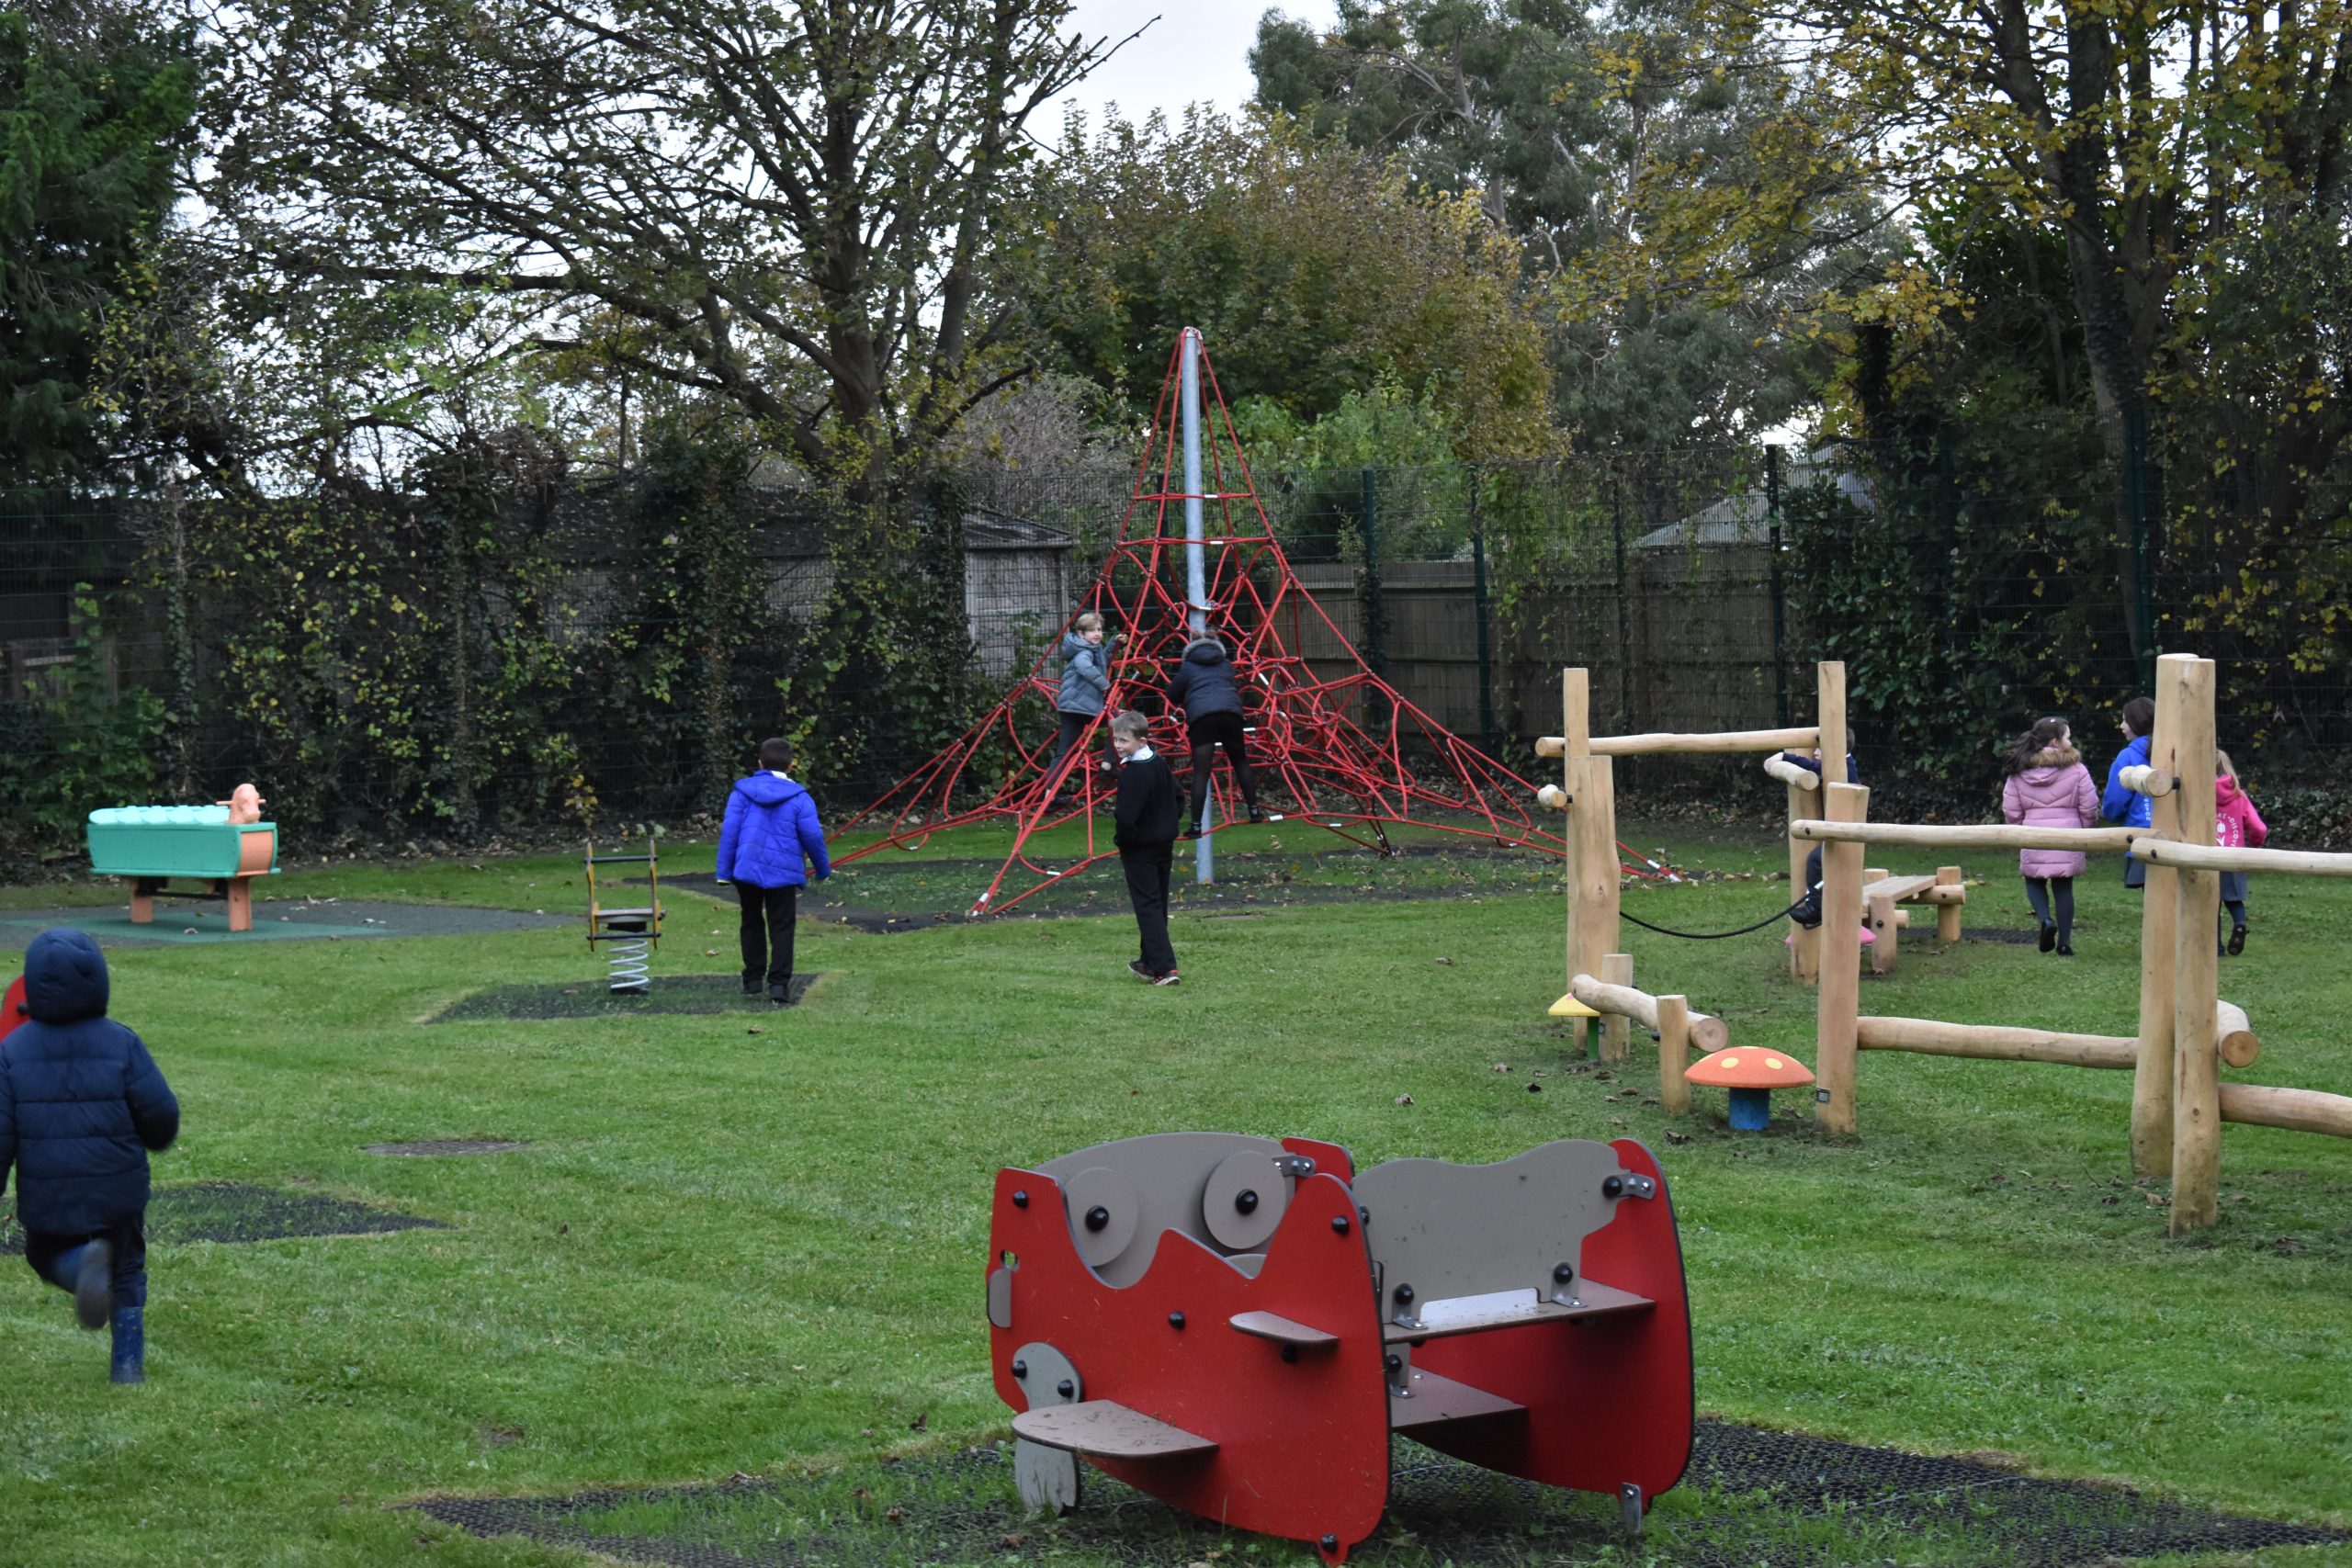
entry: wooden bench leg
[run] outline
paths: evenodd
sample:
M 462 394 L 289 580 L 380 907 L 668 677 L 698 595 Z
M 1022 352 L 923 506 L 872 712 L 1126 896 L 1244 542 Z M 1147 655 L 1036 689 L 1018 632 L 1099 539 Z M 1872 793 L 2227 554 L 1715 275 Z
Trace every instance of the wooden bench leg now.
M 1893 972 L 1896 966 L 1898 949 L 1898 929 L 1894 917 L 1894 907 L 1892 898 L 1882 896 L 1871 899 L 1868 910 L 1868 924 L 1875 939 L 1869 952 L 1872 974 L 1883 975 Z
M 1959 903 L 1944 903 L 1937 906 L 1938 941 L 1945 944 L 1954 943 L 1962 939 L 1962 905 Z M 1941 886 L 1962 886 L 1964 880 L 1962 867 L 1955 866 L 1939 867 L 1936 874 L 1938 885 Z
M 250 931 L 253 924 L 251 879 L 242 876 L 225 879 L 223 888 L 227 903 L 229 930 L 232 932 Z
M 152 923 L 153 919 L 153 896 L 157 886 L 150 880 L 137 879 L 133 883 L 130 905 L 131 922 L 137 924 Z

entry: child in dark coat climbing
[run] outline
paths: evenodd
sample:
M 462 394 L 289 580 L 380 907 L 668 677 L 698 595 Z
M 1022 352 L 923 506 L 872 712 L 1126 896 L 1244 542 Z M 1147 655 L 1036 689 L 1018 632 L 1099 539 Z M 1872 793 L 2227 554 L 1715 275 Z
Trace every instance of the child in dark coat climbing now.
M 1169 986 L 1179 983 L 1177 962 L 1168 932 L 1167 909 L 1180 796 L 1172 768 L 1148 744 L 1148 722 L 1142 714 L 1128 709 L 1114 716 L 1111 725 L 1113 747 L 1119 759 L 1114 832 L 1139 930 L 1141 955 L 1128 965 L 1132 973 L 1154 985 Z
M 1202 637 L 1190 642 L 1164 690 L 1170 705 L 1184 714 L 1192 757 L 1189 834 L 1198 836 L 1208 802 L 1216 750 L 1222 746 L 1250 822 L 1268 819 L 1256 802 L 1244 728 L 1244 709 L 1232 665 L 1224 645 L 1215 637 Z
M 110 977 L 96 941 L 78 930 L 56 927 L 37 935 L 25 955 L 25 1021 L 0 1040 L 0 1191 L 13 1165 L 17 1181 L 17 1216 L 25 1231 L 27 1261 L 42 1279 L 74 1294 L 77 1319 L 86 1328 L 112 1325 L 111 1379 L 118 1383 L 143 1382 L 144 1212 L 150 1194 L 149 1152 L 167 1148 L 179 1131 L 180 1107 L 138 1034 L 107 1017 Z
M 1804 883 L 1789 916 L 1793 924 L 1807 930 L 1816 929 L 1822 921 L 1823 847 L 1816 844 L 1807 857 Z M 1782 751 L 1781 759 L 1817 775 L 1823 772 L 1817 748 L 1806 752 Z M 1859 784 L 1860 781 L 1857 763 L 1849 751 L 1846 762 L 1847 783 Z M 1871 944 L 1877 940 L 1865 920 L 1860 938 L 1864 945 Z M 1793 945 L 1793 931 L 1784 941 Z
M 2096 824 L 2101 807 L 2100 796 L 2074 744 L 2067 721 L 2054 716 L 2041 718 L 2012 744 L 2005 759 L 2007 774 L 2003 793 L 2003 821 L 2010 825 L 2086 829 Z M 2081 851 L 2030 849 L 2020 851 L 2019 863 L 2030 904 L 2039 922 L 2039 951 L 2073 957 L 2074 881 L 2086 870 L 2086 857 Z
M 812 865 L 817 881 L 830 877 L 830 864 L 818 814 L 808 790 L 786 774 L 795 757 L 791 741 L 778 738 L 763 741 L 759 753 L 760 770 L 733 785 L 725 810 L 717 859 L 717 880 L 734 884 L 741 911 L 740 937 L 744 995 L 758 996 L 763 973 L 768 994 L 775 1004 L 791 1004 L 797 895 Z

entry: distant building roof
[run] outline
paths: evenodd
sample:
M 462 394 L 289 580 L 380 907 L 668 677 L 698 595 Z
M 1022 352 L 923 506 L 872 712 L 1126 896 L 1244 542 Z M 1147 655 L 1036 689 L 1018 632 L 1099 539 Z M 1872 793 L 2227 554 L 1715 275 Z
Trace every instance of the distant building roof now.
M 1767 491 L 1760 485 L 1737 494 L 1726 497 L 1696 513 L 1651 532 L 1635 542 L 1635 548 L 1687 548 L 1713 546 L 1764 546 L 1769 542 L 1770 511 Z M 1843 498 L 1864 513 L 1875 513 L 1875 501 L 1863 479 L 1836 466 L 1833 453 L 1819 450 L 1785 465 L 1782 477 L 1783 501 L 1791 491 L 1823 483 L 1831 484 Z
M 967 510 L 962 519 L 967 549 L 1069 549 L 1075 547 L 1075 536 L 1063 528 L 1019 518 L 989 507 L 976 506 Z

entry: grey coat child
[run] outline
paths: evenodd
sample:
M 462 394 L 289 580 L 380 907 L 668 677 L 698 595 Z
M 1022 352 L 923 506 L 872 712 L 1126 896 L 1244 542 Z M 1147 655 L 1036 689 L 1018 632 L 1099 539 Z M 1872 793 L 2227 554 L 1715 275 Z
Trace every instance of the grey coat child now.
M 1057 697 L 1057 708 L 1060 713 L 1092 716 L 1102 712 L 1109 686 L 1107 646 L 1090 642 L 1075 630 L 1064 634 L 1059 649 L 1064 665 Z

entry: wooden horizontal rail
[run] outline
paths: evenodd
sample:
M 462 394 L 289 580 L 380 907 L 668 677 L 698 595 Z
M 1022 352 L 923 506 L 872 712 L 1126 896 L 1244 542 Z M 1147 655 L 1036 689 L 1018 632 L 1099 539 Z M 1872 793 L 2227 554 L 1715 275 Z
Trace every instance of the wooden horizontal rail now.
M 2218 1049 L 2224 1062 L 2234 1068 L 2248 1066 L 2259 1055 L 2259 1040 L 2252 1029 L 2247 1014 L 2242 1008 L 2224 999 L 2216 1002 Z
M 1976 1059 L 2039 1062 L 2130 1071 L 2137 1063 L 2136 1038 L 2052 1032 L 2034 1029 L 1973 1025 L 1902 1017 L 1861 1017 L 1856 1021 L 1857 1043 L 1862 1049 L 1894 1050 Z
M 1816 771 L 1800 765 L 1777 752 L 1766 758 L 1762 768 L 1767 774 L 1800 790 L 1817 791 L 1820 786 L 1820 775 Z
M 1634 1019 L 1651 1030 L 1658 1029 L 1658 997 L 1634 987 L 1604 982 L 1588 974 L 1577 974 L 1570 982 L 1570 994 L 1602 1013 L 1613 1013 Z M 1692 1010 L 1688 1014 L 1690 1043 L 1705 1055 L 1724 1048 L 1729 1043 L 1727 1026 L 1717 1017 Z
M 1552 809 L 1566 810 L 1573 804 L 1573 797 L 1559 785 L 1548 784 L 1536 790 L 1536 798 L 1539 804 Z
M 1589 753 L 1596 756 L 1625 756 L 1664 754 L 1736 754 L 1810 749 L 1819 745 L 1818 728 L 1702 733 L 1662 732 L 1589 738 Z M 1539 737 L 1535 746 L 1539 757 L 1557 758 L 1566 754 L 1565 737 Z
M 2220 1085 L 2220 1115 L 2223 1122 L 2268 1126 L 2352 1138 L 2352 1096 L 2286 1088 L 2224 1083 Z
M 2118 772 L 2118 780 L 2126 789 L 2152 798 L 2163 797 L 2177 787 L 2177 776 L 2143 764 L 2124 767 Z
M 1998 825 L 1950 826 L 1800 819 L 1790 823 L 1791 837 L 1810 841 L 1865 843 L 1928 848 L 2073 850 L 2089 852 L 2123 851 L 2132 847 L 2135 833 L 2144 841 L 2144 830 L 2127 828 L 2092 829 Z M 2352 863 L 2352 854 L 2341 858 Z
M 2134 855 L 2150 864 L 2196 871 L 2237 871 L 2331 876 L 2352 876 L 2352 853 L 2292 851 L 2185 843 L 2139 831 L 2131 847 Z

